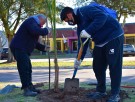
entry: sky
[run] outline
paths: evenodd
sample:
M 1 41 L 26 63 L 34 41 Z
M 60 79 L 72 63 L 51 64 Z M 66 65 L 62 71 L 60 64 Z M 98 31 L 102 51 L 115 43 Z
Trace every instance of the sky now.
M 130 17 L 130 16 L 126 19 L 126 23 L 135 23 L 135 17 Z M 65 24 L 57 24 L 56 26 L 59 28 L 72 27 L 73 28 L 75 26 L 70 26 L 70 25 L 63 23 Z M 120 23 L 124 22 L 123 21 L 123 16 L 122 19 L 121 18 Z
M 73 7 L 74 9 L 74 4 L 76 3 L 73 3 L 77 0 L 59 0 L 57 1 L 61 2 L 65 4 L 65 6 Z M 135 17 L 132 17 L 128 16 L 127 20 L 126 18 L 126 23 L 135 23 Z M 62 24 L 60 25 L 61 24 L 57 24 L 57 27 L 61 28 L 68 27 L 73 27 L 68 25 L 67 24 L 63 26 Z M 123 16 L 120 21 L 121 24 L 123 21 Z

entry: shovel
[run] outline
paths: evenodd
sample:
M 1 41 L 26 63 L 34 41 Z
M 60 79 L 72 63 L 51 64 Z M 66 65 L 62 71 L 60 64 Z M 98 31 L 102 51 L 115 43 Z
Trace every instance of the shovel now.
M 83 47 L 89 39 L 88 37 L 82 44 L 82 41 L 80 37 L 81 46 L 79 50 L 79 51 L 78 55 L 77 60 L 80 61 L 83 51 Z M 76 75 L 78 68 L 74 68 L 74 71 L 72 79 L 74 79 Z

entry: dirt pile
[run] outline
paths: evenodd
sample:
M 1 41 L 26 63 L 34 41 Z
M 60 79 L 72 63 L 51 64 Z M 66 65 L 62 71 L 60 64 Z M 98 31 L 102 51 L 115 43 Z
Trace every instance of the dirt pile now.
M 79 90 L 76 94 L 66 93 L 65 93 L 62 88 L 59 92 L 55 93 L 53 90 L 47 91 L 49 90 L 44 90 L 38 97 L 39 100 L 43 102 L 106 102 L 106 101 L 110 94 L 110 92 L 106 92 L 108 93 L 108 96 L 102 99 L 98 100 L 93 100 L 86 97 L 86 94 L 93 92 L 95 92 L 95 89 L 90 89 L 90 90 L 82 88 L 79 88 Z M 129 98 L 127 93 L 126 92 L 122 90 L 120 93 L 121 101 L 119 102 L 123 102 L 124 99 Z

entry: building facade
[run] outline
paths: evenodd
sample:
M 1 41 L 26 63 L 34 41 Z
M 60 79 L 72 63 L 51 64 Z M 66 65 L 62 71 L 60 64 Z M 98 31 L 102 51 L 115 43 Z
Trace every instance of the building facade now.
M 125 24 L 124 29 L 124 34 L 125 32 L 124 37 L 125 35 L 124 43 L 127 44 L 131 44 L 135 46 L 135 23 L 128 23 L 130 24 Z
M 56 30 L 56 34 L 57 38 L 56 37 L 57 45 L 57 50 L 61 52 L 67 52 L 71 53 L 72 52 L 76 52 L 77 50 L 77 37 L 76 30 L 71 28 L 60 28 Z M 54 49 L 54 45 L 52 35 L 49 35 L 50 50 L 51 51 L 55 50 Z
M 60 28 L 56 30 L 57 34 L 56 32 L 57 36 L 56 34 L 57 38 L 56 39 L 57 41 L 57 50 L 61 52 L 67 52 L 71 53 L 73 52 L 77 52 L 77 38 L 76 29 L 70 28 Z M 131 44 L 135 46 L 135 23 L 128 23 L 130 24 L 125 24 L 124 29 L 124 34 L 125 32 L 124 37 L 125 37 L 124 42 L 126 44 Z M 52 35 L 53 34 L 49 35 L 49 41 L 50 47 L 50 51 L 53 51 L 54 49 L 54 47 Z M 91 42 L 90 47 L 92 50 L 94 47 L 94 42 Z

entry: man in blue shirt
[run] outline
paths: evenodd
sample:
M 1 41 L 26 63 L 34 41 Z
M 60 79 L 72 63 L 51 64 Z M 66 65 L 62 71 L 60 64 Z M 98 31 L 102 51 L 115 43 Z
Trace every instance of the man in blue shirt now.
M 88 38 L 92 38 L 93 42 L 94 40 L 95 46 L 93 52 L 93 69 L 98 83 L 97 84 L 96 92 L 88 94 L 87 97 L 89 98 L 98 99 L 102 98 L 106 96 L 106 71 L 108 64 L 109 66 L 111 82 L 111 95 L 107 102 L 118 102 L 120 99 L 119 95 L 120 89 L 121 80 L 122 72 L 122 67 L 123 47 L 123 38 L 124 38 L 123 34 L 124 34 L 120 24 L 119 24 L 117 20 L 112 17 L 108 14 L 96 7 L 92 6 L 88 5 L 90 6 L 85 6 L 80 8 L 74 9 L 73 9 L 69 7 L 65 7 L 61 12 L 61 16 L 60 14 L 61 20 L 66 22 L 70 25 L 76 25 L 77 23 L 77 32 L 78 40 L 81 36 L 82 43 L 83 42 Z M 81 58 L 82 59 L 78 61 L 77 58 L 74 63 L 74 67 L 77 68 L 79 67 L 86 53 L 89 43 L 89 41 L 87 41 L 87 42 L 83 47 L 83 52 Z M 78 53 L 80 48 L 81 45 L 80 40 L 79 39 L 78 41 Z
M 39 90 L 35 89 L 35 88 L 32 83 L 32 67 L 30 59 L 30 56 L 32 52 L 34 49 L 35 48 L 41 51 L 46 51 L 48 48 L 48 46 L 43 45 L 38 42 L 39 36 L 44 36 L 48 34 L 49 32 L 50 31 L 46 28 L 41 28 L 45 23 L 47 19 L 43 14 L 39 14 L 32 16 L 25 20 L 21 25 L 15 35 L 11 42 L 10 47 L 12 53 L 17 62 L 17 66 L 20 77 L 21 82 L 22 84 L 22 88 L 24 91 L 24 96 L 36 96 L 39 92 Z

